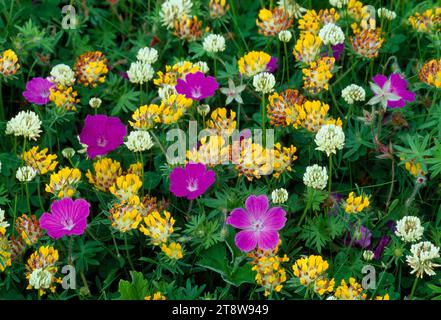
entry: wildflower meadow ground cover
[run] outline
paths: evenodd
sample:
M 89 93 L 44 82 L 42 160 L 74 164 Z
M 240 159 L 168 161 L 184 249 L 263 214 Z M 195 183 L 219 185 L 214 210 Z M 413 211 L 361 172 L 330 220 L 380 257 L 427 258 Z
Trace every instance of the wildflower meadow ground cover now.
M 0 299 L 96 300 L 134 299 L 139 300 L 294 300 L 429 300 L 441 298 L 441 55 L 441 5 L 435 1 L 377 0 L 164 0 L 86 0 L 0 0 Z

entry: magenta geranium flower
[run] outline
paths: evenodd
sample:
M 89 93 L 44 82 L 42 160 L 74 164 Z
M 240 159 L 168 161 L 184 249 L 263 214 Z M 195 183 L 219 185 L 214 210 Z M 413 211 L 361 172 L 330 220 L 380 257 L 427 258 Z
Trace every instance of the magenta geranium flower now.
M 215 182 L 216 178 L 214 171 L 210 170 L 206 170 L 205 164 L 200 163 L 187 163 L 184 169 L 179 167 L 174 168 L 170 175 L 170 190 L 175 196 L 180 197 L 185 197 L 189 200 L 193 200 L 201 195 Z
M 49 95 L 50 97 L 50 89 L 55 85 L 48 80 L 40 77 L 37 77 L 30 80 L 26 85 L 26 90 L 22 94 L 27 101 L 39 105 L 43 105 L 47 104 L 50 100 Z
M 253 250 L 257 245 L 259 249 L 267 250 L 272 250 L 278 245 L 279 239 L 278 230 L 284 227 L 287 220 L 285 216 L 286 212 L 280 207 L 273 207 L 269 210 L 269 203 L 267 195 L 256 196 L 252 195 L 246 199 L 245 204 L 246 209 L 241 208 L 237 208 L 233 210 L 225 222 L 235 227 L 242 230 L 236 234 L 235 243 L 240 250 L 246 252 Z
M 407 102 L 413 102 L 416 94 L 412 92 L 407 89 L 408 83 L 401 75 L 397 73 L 393 73 L 389 78 L 384 75 L 379 74 L 374 77 L 373 78 L 374 83 L 371 83 L 371 88 L 375 95 L 368 103 L 372 105 L 379 103 L 385 108 L 387 107 L 394 108 L 400 108 L 405 106 Z
M 266 71 L 272 73 L 273 73 L 277 70 L 278 66 L 278 59 L 275 57 L 271 56 L 270 60 L 266 67 Z
M 201 100 L 208 97 L 213 96 L 219 85 L 214 77 L 209 76 L 205 76 L 203 72 L 197 72 L 195 73 L 191 73 L 186 75 L 185 80 L 181 79 L 178 79 L 175 88 L 178 93 L 184 95 L 188 98 L 195 100 Z
M 63 199 L 54 201 L 51 206 L 50 213 L 43 213 L 39 220 L 40 226 L 42 229 L 46 230 L 49 236 L 54 239 L 58 239 L 66 235 L 68 236 L 73 235 L 82 235 L 87 226 L 87 218 L 89 214 L 90 205 L 86 200 L 82 199 L 73 200 L 70 198 L 63 198 Z
M 92 159 L 99 155 L 104 155 L 111 151 L 115 150 L 118 146 L 122 145 L 125 136 L 127 132 L 125 127 L 118 117 L 109 117 L 105 115 L 88 115 L 85 120 L 84 126 L 79 136 L 81 143 L 87 145 L 87 155 Z

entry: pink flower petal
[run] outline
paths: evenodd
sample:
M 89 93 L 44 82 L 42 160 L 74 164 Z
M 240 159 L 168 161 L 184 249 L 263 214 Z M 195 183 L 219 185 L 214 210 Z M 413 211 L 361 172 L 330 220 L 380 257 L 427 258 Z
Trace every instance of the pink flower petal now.
M 256 247 L 257 243 L 257 241 L 255 233 L 251 231 L 247 231 L 243 230 L 236 234 L 235 238 L 235 242 L 237 246 L 240 250 L 244 252 L 248 252 L 252 250 Z
M 380 74 L 377 74 L 377 75 L 373 77 L 373 81 L 380 87 L 383 88 L 385 84 L 388 80 L 389 79 L 385 76 Z
M 279 235 L 277 231 L 265 231 L 261 232 L 258 238 L 258 247 L 264 250 L 272 250 L 278 245 L 279 239 Z
M 243 229 L 249 227 L 251 223 L 249 213 L 245 210 L 242 208 L 235 208 L 230 214 L 226 220 L 226 223 L 231 225 L 236 228 Z
M 284 227 L 285 223 L 286 223 L 287 219 L 285 216 L 286 214 L 285 210 L 280 207 L 274 207 L 269 210 L 264 218 L 264 231 L 275 230 L 279 230 Z
M 248 211 L 254 218 L 256 220 L 260 219 L 267 211 L 269 206 L 269 202 L 267 197 L 266 195 L 254 196 L 256 195 L 252 195 L 247 198 L 245 202 L 245 206 Z

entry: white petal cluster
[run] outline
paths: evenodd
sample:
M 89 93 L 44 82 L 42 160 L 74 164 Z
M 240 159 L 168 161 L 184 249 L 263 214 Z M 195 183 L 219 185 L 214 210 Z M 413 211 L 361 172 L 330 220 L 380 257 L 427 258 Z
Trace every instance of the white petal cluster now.
M 288 30 L 283 30 L 279 32 L 278 37 L 280 41 L 285 43 L 289 42 L 292 38 L 292 33 Z
M 312 188 L 319 190 L 323 190 L 326 187 L 328 179 L 328 176 L 326 167 L 322 167 L 316 164 L 307 167 L 305 172 L 303 176 L 303 181 L 306 186 Z
M 397 222 L 395 234 L 400 237 L 402 241 L 407 242 L 414 242 L 418 241 L 422 238 L 424 230 L 422 226 L 419 218 L 414 216 L 406 216 Z
M 386 8 L 379 8 L 377 11 L 378 16 L 379 18 L 383 18 L 388 20 L 392 20 L 396 19 L 397 16 L 395 12 L 390 10 Z
M 408 264 L 412 269 L 411 274 L 415 273 L 417 277 L 422 278 L 425 273 L 430 276 L 435 275 L 434 268 L 441 266 L 432 262 L 433 260 L 440 257 L 439 252 L 439 248 L 427 241 L 411 245 L 411 255 L 406 256 L 406 260 Z
M 177 92 L 174 86 L 166 84 L 165 84 L 158 89 L 158 94 L 162 101 L 163 100 L 167 100 L 171 95 L 176 94 L 177 94 Z
M 32 111 L 21 111 L 14 117 L 7 122 L 5 134 L 12 134 L 16 136 L 22 136 L 28 139 L 37 140 L 42 132 L 41 128 L 42 122 L 36 113 Z
M 278 3 L 278 7 L 283 9 L 286 13 L 287 12 L 290 17 L 294 17 L 297 19 L 301 18 L 303 15 L 307 10 L 307 9 L 302 7 L 294 0 L 279 0 Z
M 343 99 L 349 104 L 351 105 L 355 103 L 357 101 L 365 101 L 366 95 L 366 93 L 364 89 L 360 86 L 353 84 L 350 85 L 343 89 L 341 94 Z
M 137 53 L 137 59 L 142 62 L 146 64 L 150 64 L 150 65 L 154 63 L 158 60 L 158 52 L 156 49 L 147 47 L 145 47 L 140 49 L 139 49 Z
M 7 229 L 5 228 L 9 227 L 9 223 L 6 221 L 5 220 L 5 212 L 4 210 L 0 208 L 0 236 L 1 234 L 1 230 L 3 229 Z
M 373 251 L 369 250 L 365 250 L 363 253 L 363 258 L 364 260 L 369 262 L 370 261 L 374 258 L 375 255 Z
M 193 4 L 191 0 L 166 0 L 161 6 L 160 15 L 161 21 L 163 26 L 166 26 L 170 30 L 173 26 L 176 20 L 189 15 Z
M 345 141 L 345 135 L 341 127 L 337 126 L 333 124 L 327 124 L 329 125 L 324 125 L 320 128 L 315 137 L 315 142 L 317 146 L 316 150 L 322 151 L 326 153 L 328 157 L 332 154 L 336 154 L 337 150 L 341 150 L 343 148 Z
M 253 85 L 256 91 L 265 94 L 272 92 L 274 89 L 275 83 L 275 78 L 273 74 L 267 72 L 263 72 L 258 74 L 253 77 Z
M 345 5 L 349 4 L 348 3 L 348 0 L 329 0 L 330 5 L 334 7 L 336 7 L 340 9 Z
M 151 66 L 150 64 L 144 63 L 140 61 L 136 61 L 136 62 L 131 63 L 129 70 L 128 69 L 127 74 L 131 83 L 140 84 L 146 83 L 152 79 L 154 75 L 154 70 Z
M 323 44 L 328 45 L 335 45 L 344 43 L 345 39 L 345 36 L 343 31 L 340 27 L 335 24 L 331 23 L 328 23 L 321 28 L 319 32 L 319 36 L 323 43 Z
M 210 70 L 207 63 L 204 61 L 199 61 L 195 63 L 195 66 L 198 66 L 200 71 L 205 74 L 207 74 L 209 71 Z
M 16 173 L 16 178 L 21 182 L 29 182 L 33 180 L 36 177 L 37 173 L 37 172 L 33 167 L 29 166 L 21 166 L 23 167 L 19 167 Z
M 272 201 L 275 204 L 280 204 L 285 203 L 288 199 L 288 194 L 287 190 L 283 188 L 279 188 L 272 191 L 271 195 Z
M 51 77 L 48 79 L 52 82 L 60 85 L 64 87 L 68 87 L 73 85 L 75 81 L 75 74 L 73 70 L 67 65 L 63 64 L 59 64 L 55 66 L 54 66 L 50 72 Z
M 94 109 L 98 109 L 101 105 L 102 104 L 102 100 L 101 99 L 96 97 L 92 97 L 89 101 L 89 106 Z
M 154 144 L 150 135 L 147 131 L 132 131 L 127 138 L 127 140 L 125 144 L 130 151 L 135 152 L 142 152 L 151 149 Z
M 222 52 L 224 51 L 226 46 L 225 43 L 225 39 L 222 35 L 214 34 L 208 34 L 204 39 L 203 43 L 203 47 L 206 52 L 213 53 Z
M 36 268 L 31 274 L 29 280 L 29 284 L 35 289 L 48 289 L 50 286 L 52 282 L 52 273 L 48 271 L 41 268 Z

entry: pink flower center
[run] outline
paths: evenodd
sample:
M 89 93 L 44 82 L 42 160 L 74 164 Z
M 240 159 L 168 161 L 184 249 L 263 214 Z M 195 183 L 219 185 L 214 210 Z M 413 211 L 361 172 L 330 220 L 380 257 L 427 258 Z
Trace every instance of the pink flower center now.
M 105 137 L 101 136 L 99 137 L 98 137 L 96 142 L 99 147 L 105 147 L 107 144 L 107 139 L 106 141 Z
M 251 230 L 254 232 L 261 232 L 263 230 L 264 226 L 263 221 L 259 220 L 255 220 L 251 225 Z
M 187 180 L 187 190 L 191 192 L 193 192 L 197 190 L 198 188 L 198 181 L 197 179 L 189 178 L 191 179 Z
M 68 231 L 72 230 L 75 225 L 73 221 L 71 220 L 73 219 L 67 219 L 63 221 L 62 220 L 62 224 L 64 227 L 63 229 Z
M 201 91 L 201 87 L 197 86 L 198 87 L 194 87 L 192 90 L 192 97 L 196 99 L 200 98 L 202 96 Z

